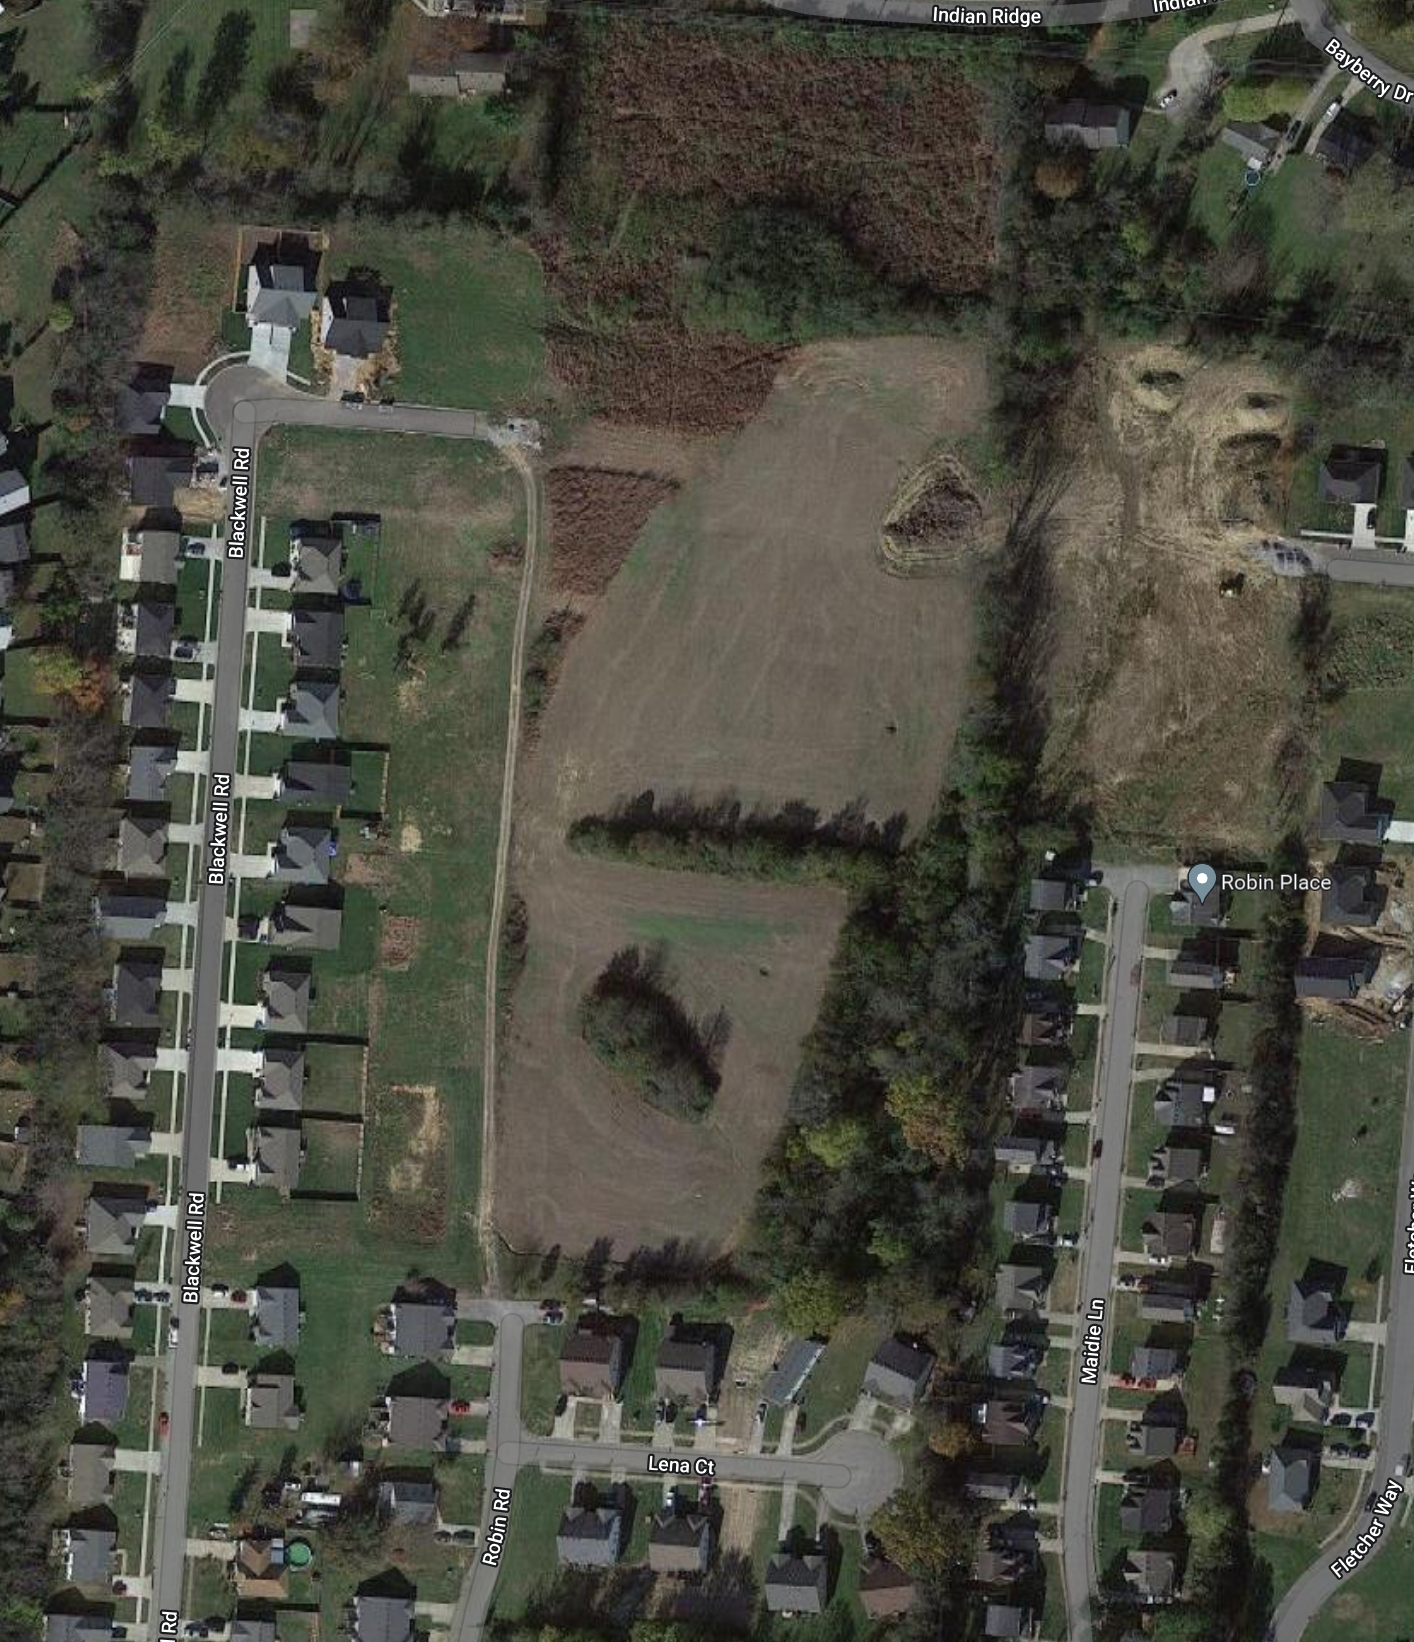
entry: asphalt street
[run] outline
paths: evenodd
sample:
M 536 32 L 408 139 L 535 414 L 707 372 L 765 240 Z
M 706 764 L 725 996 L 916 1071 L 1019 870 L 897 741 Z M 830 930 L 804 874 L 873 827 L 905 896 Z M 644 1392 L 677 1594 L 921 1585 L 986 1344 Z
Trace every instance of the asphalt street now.
M 256 539 L 256 462 L 260 438 L 275 425 L 293 425 L 482 440 L 503 446 L 516 443 L 514 433 L 476 412 L 410 405 L 354 405 L 304 396 L 243 365 L 217 374 L 207 388 L 205 415 L 221 446 L 227 473 L 235 447 L 250 448 L 250 542 Z M 184 1212 L 191 1192 L 208 1193 L 215 1096 L 228 885 L 208 883 L 203 857 L 198 900 L 185 1107 L 183 1111 L 179 1205 Z M 195 1421 L 200 1307 L 176 1305 L 173 1312 L 181 1319 L 177 1342 L 166 1361 L 166 1406 L 170 1428 L 163 1448 L 157 1500 L 157 1525 L 153 1591 L 155 1608 L 181 1613 Z M 233 773 L 236 767 L 250 558 L 223 558 L 208 772 Z M 174 1241 L 173 1299 L 180 1290 L 181 1263 L 187 1251 L 182 1212 Z
M 1414 1039 L 1412 1032 L 1390 1261 L 1390 1299 L 1381 1385 L 1378 1434 L 1370 1477 L 1372 1488 L 1379 1489 L 1396 1476 L 1397 1469 L 1411 1447 L 1411 1429 L 1414 1425 L 1414 1275 L 1404 1274 L 1411 1238 L 1409 1227 L 1414 1210 Z M 1329 1566 L 1368 1525 L 1370 1517 L 1362 1506 L 1355 1527 L 1331 1546 L 1292 1585 L 1277 1608 L 1268 1634 L 1275 1642 L 1297 1642 L 1307 1625 L 1339 1586 L 1359 1577 L 1359 1572 L 1336 1579 Z M 1380 1553 L 1390 1535 L 1377 1539 L 1364 1561 Z M 1406 1476 L 1403 1487 L 1414 1485 Z
M 1091 1132 L 1100 1149 L 1092 1164 L 1078 1301 L 1080 1339 L 1092 1306 L 1103 1309 L 1095 1384 L 1082 1383 L 1083 1353 L 1074 1352 L 1063 1496 L 1063 1558 L 1070 1642 L 1090 1642 L 1097 1577 L 1093 1491 L 1098 1470 L 1104 1384 L 1109 1358 L 1113 1273 L 1120 1238 L 1124 1167 L 1132 1082 L 1131 1073 L 1139 1020 L 1142 958 L 1151 892 L 1173 884 L 1173 874 L 1150 869 L 1111 868 L 1105 870 L 1105 884 L 1116 900 L 1105 988 L 1107 1009 L 1102 1028 L 1099 1105 Z

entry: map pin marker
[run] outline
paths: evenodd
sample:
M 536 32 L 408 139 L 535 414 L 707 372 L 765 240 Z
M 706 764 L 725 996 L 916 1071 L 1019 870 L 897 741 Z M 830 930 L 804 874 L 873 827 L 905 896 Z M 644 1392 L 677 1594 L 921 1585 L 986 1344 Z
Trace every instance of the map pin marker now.
M 1217 875 L 1213 867 L 1205 862 L 1190 866 L 1187 873 L 1187 884 L 1197 896 L 1200 902 L 1205 902 L 1217 883 Z

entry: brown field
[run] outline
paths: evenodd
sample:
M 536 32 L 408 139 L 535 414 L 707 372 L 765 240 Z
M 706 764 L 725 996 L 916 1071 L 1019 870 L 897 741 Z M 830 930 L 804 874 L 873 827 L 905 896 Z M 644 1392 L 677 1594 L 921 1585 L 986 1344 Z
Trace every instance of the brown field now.
M 601 21 L 577 33 L 565 55 L 574 66 L 560 99 L 568 116 L 555 200 L 557 223 L 537 245 L 562 316 L 546 333 L 551 370 L 583 405 L 611 420 L 711 433 L 741 427 L 759 412 L 785 355 L 786 332 L 692 322 L 689 268 L 703 263 L 741 210 L 806 212 L 880 277 L 900 289 L 949 297 L 985 289 L 993 268 L 999 171 L 984 100 L 944 54 L 903 58 L 833 51 L 782 38 L 770 27 L 676 19 L 665 25 L 638 16 Z
M 570 854 L 564 840 L 569 821 L 647 787 L 714 798 L 725 789 L 771 808 L 797 798 L 831 811 L 863 796 L 872 814 L 923 817 L 936 792 L 961 708 L 970 648 L 970 598 L 964 577 L 900 580 L 879 565 L 878 529 L 900 483 L 937 442 L 968 430 L 985 402 L 980 354 L 971 348 L 909 340 L 809 348 L 782 375 L 761 418 L 731 443 L 692 451 L 681 490 L 657 510 L 572 645 L 523 775 L 513 874 L 528 909 L 528 959 L 512 1005 L 498 1110 L 497 1225 L 516 1248 L 580 1247 L 607 1235 L 620 1253 L 676 1235 L 718 1248 L 735 1238 L 755 1193 L 757 1168 L 783 1117 L 802 1038 L 814 1021 L 845 903 L 841 893 L 671 874 Z M 619 1087 L 578 1036 L 577 1004 L 619 946 L 663 940 L 690 1010 L 725 1007 L 734 1024 L 714 1113 L 701 1125 L 678 1124 Z
M 1266 844 L 1277 800 L 1276 768 L 1299 707 L 1300 682 L 1288 647 L 1297 594 L 1246 558 L 1245 548 L 1276 526 L 1285 473 L 1290 408 L 1282 384 L 1256 364 L 1206 363 L 1181 349 L 1150 346 L 1099 365 L 1076 419 L 1069 484 L 1055 515 L 1057 600 L 1046 667 L 1052 719 L 1045 774 L 1057 803 L 1075 800 L 1093 808 L 1097 833 L 1141 849 L 1158 840 L 1259 848 Z M 1239 596 L 1222 597 L 1224 580 L 1244 576 Z
M 655 474 L 560 465 L 550 469 L 546 481 L 551 549 L 550 586 L 554 592 L 593 597 L 605 591 L 655 507 L 674 492 L 674 482 Z
M 231 221 L 212 220 L 197 209 L 163 210 L 157 229 L 151 298 L 148 303 L 138 358 L 173 364 L 180 376 L 191 376 L 219 352 L 219 322 L 222 309 L 230 305 L 237 268 L 238 229 Z

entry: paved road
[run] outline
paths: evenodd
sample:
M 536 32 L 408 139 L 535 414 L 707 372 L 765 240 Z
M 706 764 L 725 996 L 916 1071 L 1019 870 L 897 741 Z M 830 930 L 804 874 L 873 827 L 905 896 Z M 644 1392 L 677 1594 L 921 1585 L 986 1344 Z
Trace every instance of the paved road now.
M 1088 1308 L 1094 1303 L 1104 1310 L 1095 1384 L 1083 1383 L 1084 1355 L 1077 1349 L 1072 1372 L 1072 1401 L 1065 1458 L 1063 1558 L 1070 1642 L 1090 1642 L 1097 1583 L 1093 1489 L 1098 1470 L 1104 1376 L 1108 1365 L 1114 1261 L 1120 1242 L 1124 1168 L 1134 1053 L 1139 1021 L 1141 969 L 1149 899 L 1155 889 L 1173 887 L 1174 872 L 1151 868 L 1106 868 L 1104 882 L 1116 899 L 1105 987 L 1107 1006 L 1101 1041 L 1100 1103 L 1091 1132 L 1100 1145 L 1100 1157 L 1092 1165 L 1078 1302 L 1083 1334 Z
M 245 365 L 218 374 L 207 387 L 205 414 L 222 448 L 227 472 L 235 446 L 252 451 L 250 474 L 251 542 L 255 540 L 256 456 L 261 437 L 275 425 L 292 425 L 483 440 L 511 450 L 517 434 L 477 412 L 411 405 L 357 406 L 306 396 Z M 208 884 L 201 872 L 191 1004 L 189 1071 L 182 1132 L 180 1205 L 186 1205 L 189 1193 L 208 1191 L 214 1108 L 227 901 L 226 884 Z M 180 1612 L 183 1592 L 199 1337 L 197 1307 L 175 1307 L 183 1316 L 178 1343 L 167 1359 L 167 1409 L 171 1426 L 163 1452 L 157 1503 L 157 1530 L 153 1588 L 155 1607 Z M 208 770 L 233 773 L 236 767 L 250 559 L 223 559 Z M 174 1294 L 180 1286 L 180 1263 L 185 1254 L 185 1237 L 180 1228 L 174 1241 Z M 523 458 L 517 465 L 533 485 Z
M 1178 95 L 1165 111 L 1171 120 L 1181 120 L 1206 95 L 1212 85 L 1216 70 L 1208 49 L 1212 45 L 1244 34 L 1270 31 L 1276 20 L 1270 13 L 1229 22 L 1219 22 L 1184 36 L 1170 54 L 1165 81 L 1158 94 L 1160 100 L 1170 91 L 1176 91 Z
M 1414 1043 L 1411 1035 L 1406 1102 L 1390 1256 L 1390 1302 L 1381 1387 L 1379 1427 L 1371 1473 L 1372 1483 L 1378 1489 L 1395 1476 L 1398 1464 L 1411 1447 L 1411 1429 L 1414 1425 L 1414 1276 L 1403 1272 L 1411 1247 L 1410 1223 L 1414 1216 Z M 1308 1624 L 1341 1583 L 1360 1576 L 1347 1574 L 1338 1582 L 1329 1566 L 1368 1525 L 1371 1519 L 1362 1509 L 1355 1529 L 1308 1568 L 1286 1594 L 1276 1610 L 1268 1635 L 1276 1642 L 1297 1642 Z M 1387 1532 L 1368 1553 L 1365 1559 L 1378 1554 L 1390 1536 Z
M 638 1443 L 614 1444 L 533 1437 L 522 1429 L 519 1416 L 519 1393 L 524 1327 L 539 1315 L 533 1304 L 485 1302 L 487 1319 L 499 1322 L 487 1431 L 488 1458 L 483 1526 L 499 1527 L 508 1510 L 496 1507 L 498 1490 L 513 1501 L 517 1475 L 525 1465 L 567 1473 L 579 1468 L 599 1475 L 622 1469 L 630 1478 L 647 1479 L 648 1448 Z M 835 1513 L 868 1517 L 884 1503 L 902 1481 L 902 1463 L 892 1448 L 878 1436 L 866 1431 L 848 1430 L 838 1433 L 810 1455 L 712 1454 L 716 1482 L 778 1487 L 788 1481 L 819 1487 Z M 499 1567 L 479 1550 L 457 1601 L 449 1642 L 479 1642 L 489 1615 Z M 697 1457 L 693 1449 L 675 1449 L 675 1453 L 689 1459 Z

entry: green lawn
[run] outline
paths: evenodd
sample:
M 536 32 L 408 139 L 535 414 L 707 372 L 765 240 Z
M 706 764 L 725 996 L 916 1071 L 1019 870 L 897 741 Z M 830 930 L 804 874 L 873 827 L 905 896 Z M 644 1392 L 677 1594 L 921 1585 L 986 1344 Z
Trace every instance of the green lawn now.
M 521 1617 L 536 1589 L 553 1578 L 556 1570 L 555 1538 L 560 1516 L 571 1497 L 568 1477 L 551 1477 L 529 1467 L 519 1472 L 512 1495 L 510 1524 L 501 1566 L 496 1581 L 493 1612 L 503 1622 Z
M 801 1399 L 808 1419 L 807 1440 L 814 1443 L 832 1423 L 852 1411 L 860 1393 L 865 1367 L 889 1329 L 876 1318 L 850 1317 L 836 1328 L 806 1385 Z
M 1386 1530 L 1386 1540 L 1379 1555 L 1365 1561 L 1354 1575 L 1346 1576 L 1304 1632 L 1305 1642 L 1350 1642 L 1351 1637 L 1381 1642 L 1404 1635 L 1408 1629 L 1411 1589 L 1414 1585 L 1414 1527 L 1411 1521 L 1408 1501 L 1397 1515 L 1395 1528 Z
M 1341 759 L 1366 760 L 1382 765 L 1381 796 L 1393 801 L 1402 819 L 1414 814 L 1414 745 L 1407 731 L 1414 706 L 1414 648 L 1410 642 L 1410 602 L 1387 590 L 1333 586 L 1332 591 L 1334 669 L 1345 691 L 1326 707 L 1322 740 L 1322 776 L 1332 777 Z M 1408 418 L 1407 446 L 1401 447 L 1414 452 L 1414 416 Z

